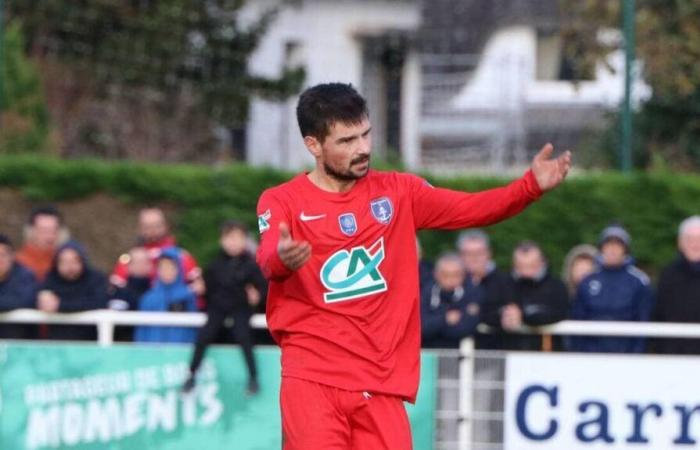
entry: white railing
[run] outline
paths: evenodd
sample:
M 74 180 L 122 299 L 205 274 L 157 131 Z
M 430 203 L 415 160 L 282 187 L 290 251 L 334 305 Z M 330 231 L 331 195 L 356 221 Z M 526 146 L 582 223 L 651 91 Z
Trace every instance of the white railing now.
M 112 346 L 115 326 L 137 326 L 141 325 L 199 327 L 205 324 L 206 313 L 190 313 L 153 312 L 98 310 L 75 313 L 47 313 L 30 309 L 22 309 L 0 314 L 0 323 L 31 323 L 85 325 L 97 326 L 99 346 Z M 655 337 L 666 338 L 700 338 L 700 324 L 642 322 L 594 321 L 563 321 L 556 324 L 538 327 L 525 327 L 513 333 L 526 334 L 540 334 L 574 336 Z M 459 406 L 458 449 L 463 450 L 472 449 L 473 421 L 473 399 L 475 351 L 473 338 L 463 339 L 460 349 L 459 392 Z M 265 316 L 261 313 L 251 317 L 251 327 L 263 329 L 267 327 Z M 483 324 L 478 327 L 480 333 L 491 333 L 493 329 Z
M 73 313 L 48 313 L 31 309 L 20 309 L 5 313 L 0 313 L 0 323 L 6 322 L 13 323 L 34 323 L 72 325 L 93 325 L 97 327 L 98 343 L 103 346 L 108 346 L 113 343 L 114 327 L 119 325 L 134 326 L 146 325 L 155 326 L 167 326 L 200 327 L 206 323 L 206 314 L 201 312 L 185 313 L 97 310 Z M 255 328 L 268 328 L 264 314 L 254 314 L 251 319 L 251 326 Z

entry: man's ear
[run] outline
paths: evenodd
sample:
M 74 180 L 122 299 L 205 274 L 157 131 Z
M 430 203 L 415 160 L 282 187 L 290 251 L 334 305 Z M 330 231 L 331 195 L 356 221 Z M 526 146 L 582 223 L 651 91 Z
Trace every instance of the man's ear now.
M 315 158 L 320 158 L 322 151 L 322 145 L 316 137 L 310 136 L 306 136 L 304 139 L 304 143 L 307 148 L 310 152 Z

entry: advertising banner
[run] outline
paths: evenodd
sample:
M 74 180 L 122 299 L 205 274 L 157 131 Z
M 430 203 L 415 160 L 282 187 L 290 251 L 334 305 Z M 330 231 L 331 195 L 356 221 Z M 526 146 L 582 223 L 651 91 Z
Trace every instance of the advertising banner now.
M 242 354 L 237 347 L 219 347 L 210 349 L 199 374 L 196 390 L 185 396 L 179 391 L 188 374 L 189 346 L 118 345 L 104 349 L 93 344 L 17 343 L 0 343 L 0 449 L 15 450 L 71 449 L 82 450 L 167 450 L 269 450 L 281 448 L 281 430 L 279 409 L 280 359 L 279 349 L 272 347 L 258 347 L 255 355 L 259 370 L 260 392 L 254 396 L 246 396 L 247 373 Z M 413 427 L 415 449 L 432 449 L 437 368 L 436 357 L 427 354 L 422 357 L 422 385 L 416 406 L 408 408 Z
M 542 450 L 633 449 L 674 450 L 700 447 L 700 358 L 655 356 L 510 353 L 506 360 L 505 450 Z

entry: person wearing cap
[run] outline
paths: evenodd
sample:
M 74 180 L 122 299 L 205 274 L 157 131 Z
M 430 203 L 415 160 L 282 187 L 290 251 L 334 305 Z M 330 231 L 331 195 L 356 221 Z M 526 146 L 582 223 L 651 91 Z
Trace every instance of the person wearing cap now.
M 13 244 L 7 236 L 0 234 L 0 313 L 6 312 L 17 309 L 34 308 L 35 300 L 37 293 L 37 282 L 32 272 L 16 261 Z M 0 339 L 26 339 L 34 337 L 34 327 L 27 325 L 0 323 Z
M 657 294 L 658 301 L 655 316 L 655 320 L 662 322 L 700 323 L 700 215 L 696 215 L 686 219 L 680 224 L 678 234 L 678 244 L 679 254 L 676 260 L 666 267 L 662 272 L 659 280 Z M 656 344 L 656 350 L 662 353 L 681 354 L 700 354 L 700 339 L 660 339 Z
M 611 225 L 604 229 L 599 240 L 600 255 L 598 269 L 583 280 L 578 288 L 571 316 L 572 320 L 617 321 L 649 321 L 653 307 L 653 298 L 648 276 L 634 266 L 630 251 L 631 238 L 628 232 L 620 225 Z M 571 337 L 568 348 L 573 351 L 588 352 L 642 353 L 645 349 L 645 340 L 640 338 L 597 337 Z

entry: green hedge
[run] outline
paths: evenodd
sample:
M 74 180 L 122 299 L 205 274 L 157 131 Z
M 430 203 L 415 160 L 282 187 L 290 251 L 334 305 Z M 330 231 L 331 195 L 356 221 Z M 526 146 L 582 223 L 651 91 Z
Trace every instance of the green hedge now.
M 0 157 L 0 186 L 18 187 L 28 198 L 35 200 L 64 200 L 80 198 L 99 191 L 110 194 L 126 202 L 142 204 L 163 202 L 177 206 L 180 212 L 176 223 L 179 241 L 205 262 L 216 248 L 218 224 L 224 219 L 233 217 L 242 219 L 252 227 L 256 227 L 255 208 L 260 191 L 290 178 L 291 174 L 264 168 L 254 168 L 238 165 L 214 169 L 200 166 L 123 163 L 109 163 L 89 160 L 69 161 L 31 157 Z M 665 174 L 601 174 L 573 178 L 516 218 L 489 228 L 498 264 L 507 268 L 512 247 L 521 239 L 532 239 L 541 243 L 557 271 L 569 247 L 582 242 L 595 243 L 600 229 L 612 221 L 621 221 L 633 236 L 633 251 L 642 267 L 653 273 L 674 258 L 677 225 L 684 217 L 700 213 L 700 177 L 691 175 Z M 505 180 L 480 178 L 444 179 L 428 177 L 433 184 L 461 190 L 474 191 L 504 184 Z M 456 233 L 428 231 L 421 234 L 426 254 L 431 257 L 453 246 Z

